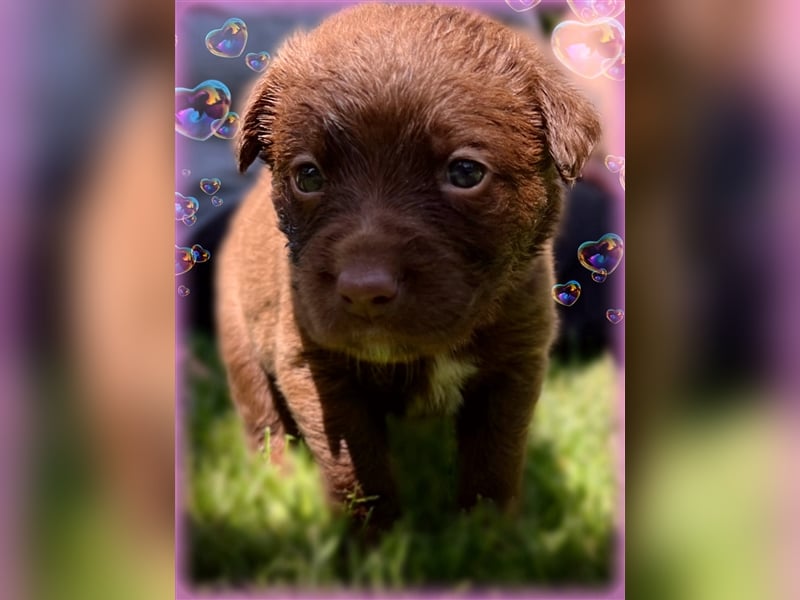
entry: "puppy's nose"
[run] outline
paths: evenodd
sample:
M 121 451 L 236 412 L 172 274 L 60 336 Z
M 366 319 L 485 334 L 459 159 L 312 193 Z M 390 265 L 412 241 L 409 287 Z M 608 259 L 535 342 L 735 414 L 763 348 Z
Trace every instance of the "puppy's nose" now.
M 384 312 L 391 304 L 398 294 L 398 285 L 397 280 L 393 273 L 385 267 L 370 265 L 352 265 L 343 269 L 340 273 L 337 280 L 337 291 L 345 304 L 346 309 L 351 313 L 361 316 L 375 316 Z

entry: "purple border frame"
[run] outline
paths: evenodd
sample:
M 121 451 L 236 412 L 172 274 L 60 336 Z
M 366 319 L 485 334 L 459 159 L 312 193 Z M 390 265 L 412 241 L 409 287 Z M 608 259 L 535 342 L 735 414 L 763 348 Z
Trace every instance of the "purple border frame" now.
M 30 48 L 30 40 L 25 33 L 25 28 L 13 24 L 37 23 L 40 15 L 35 4 L 10 2 L 4 5 L 3 20 L 9 25 L 0 39 L 0 60 L 6 80 L 14 83 L 17 97 L 23 99 L 12 119 L 6 119 L 0 164 L 0 176 L 4 184 L 3 196 L 0 200 L 0 271 L 5 283 L 0 288 L 0 593 L 12 598 L 28 597 L 31 592 L 28 561 L 32 544 L 26 536 L 30 510 L 26 495 L 30 482 L 29 461 L 33 404 L 25 401 L 30 393 L 31 349 L 25 330 L 28 308 L 25 303 L 28 275 L 25 271 L 28 247 L 33 243 L 33 226 L 30 209 L 26 206 L 28 165 L 33 162 L 33 144 L 30 133 L 37 124 L 35 117 L 25 104 L 30 74 L 25 60 L 20 61 L 19 48 Z
M 174 480 L 175 507 L 175 598 L 182 600 L 253 600 L 263 598 L 275 599 L 289 597 L 306 599 L 371 598 L 380 597 L 395 600 L 418 599 L 500 597 L 531 600 L 617 600 L 625 597 L 625 462 L 624 323 L 612 329 L 612 337 L 617 354 L 621 359 L 615 383 L 618 389 L 617 418 L 618 443 L 614 449 L 617 472 L 615 541 L 616 549 L 612 580 L 608 587 L 595 589 L 565 588 L 553 589 L 505 590 L 501 592 L 498 588 L 467 594 L 445 591 L 374 592 L 349 590 L 285 591 L 269 590 L 246 592 L 195 592 L 183 577 L 186 557 L 183 520 L 184 458 L 182 370 L 185 334 L 180 306 L 176 301 L 175 429 Z M 179 23 L 184 13 L 192 7 L 203 4 L 222 6 L 227 5 L 258 4 L 288 10 L 300 11 L 309 6 L 328 4 L 341 8 L 362 3 L 356 0 L 304 0 L 297 2 L 262 0 L 175 0 L 175 24 Z M 612 194 L 615 200 L 614 230 L 625 239 L 624 220 L 625 193 L 617 186 Z M 614 280 L 614 306 L 624 306 L 625 274 L 623 268 Z M 500 4 L 481 0 L 438 0 L 437 3 L 467 5 L 478 8 Z M 625 122 L 624 82 L 618 82 L 620 90 L 617 107 L 620 124 Z M 568 10 L 566 0 L 544 0 L 538 5 L 561 6 Z M 175 64 L 176 77 L 181 71 L 182 63 L 176 53 Z M 611 149 L 614 154 L 625 156 L 625 146 Z M 182 163 L 176 148 L 175 156 L 176 166 Z M 624 132 L 619 132 L 619 138 L 624 144 Z

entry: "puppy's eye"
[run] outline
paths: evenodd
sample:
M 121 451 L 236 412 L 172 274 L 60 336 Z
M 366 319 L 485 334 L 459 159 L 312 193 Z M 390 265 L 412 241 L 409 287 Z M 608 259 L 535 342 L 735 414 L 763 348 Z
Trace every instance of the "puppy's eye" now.
M 458 188 L 471 188 L 476 186 L 483 180 L 485 173 L 485 166 L 476 161 L 467 159 L 458 159 L 451 162 L 448 166 L 448 182 Z
M 310 193 L 319 192 L 324 186 L 324 179 L 319 169 L 314 165 L 310 163 L 305 163 L 298 167 L 295 177 L 295 182 L 299 190 L 304 193 Z

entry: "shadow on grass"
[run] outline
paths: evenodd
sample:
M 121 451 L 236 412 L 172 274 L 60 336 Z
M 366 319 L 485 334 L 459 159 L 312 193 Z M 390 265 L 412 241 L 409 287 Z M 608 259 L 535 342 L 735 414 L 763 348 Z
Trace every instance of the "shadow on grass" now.
M 433 482 L 453 479 L 449 462 L 432 460 L 418 465 L 416 481 L 409 488 L 415 501 L 407 514 L 374 545 L 365 545 L 350 533 L 343 517 L 331 514 L 324 502 L 315 467 L 305 450 L 294 456 L 291 476 L 278 475 L 263 456 L 249 455 L 243 445 L 238 420 L 229 403 L 223 374 L 209 341 L 199 341 L 194 352 L 202 367 L 192 378 L 191 410 L 189 415 L 191 479 L 186 519 L 189 545 L 187 575 L 194 586 L 220 589 L 281 588 L 326 589 L 348 587 L 374 590 L 407 588 L 464 590 L 571 586 L 592 587 L 608 585 L 612 574 L 613 532 L 608 512 L 598 508 L 591 488 L 571 482 L 566 465 L 570 459 L 580 459 L 580 453 L 565 456 L 552 440 L 532 435 L 524 476 L 524 499 L 517 516 L 507 517 L 485 503 L 467 514 L 437 514 L 443 498 L 431 488 Z

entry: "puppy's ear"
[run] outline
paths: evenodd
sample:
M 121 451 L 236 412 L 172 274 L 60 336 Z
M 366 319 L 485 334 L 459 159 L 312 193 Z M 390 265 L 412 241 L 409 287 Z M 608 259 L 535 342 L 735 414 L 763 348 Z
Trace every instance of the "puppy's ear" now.
M 280 87 L 276 69 L 270 66 L 263 77 L 258 81 L 250 96 L 237 140 L 237 164 L 240 172 L 244 173 L 260 154 L 272 165 L 270 152 L 272 127 L 274 121 L 276 104 Z
M 543 65 L 540 72 L 541 76 L 538 83 L 538 94 L 549 151 L 562 178 L 568 184 L 572 184 L 579 177 L 584 164 L 589 157 L 600 136 L 600 127 L 597 112 L 588 100 L 568 82 L 564 75 L 551 65 Z

